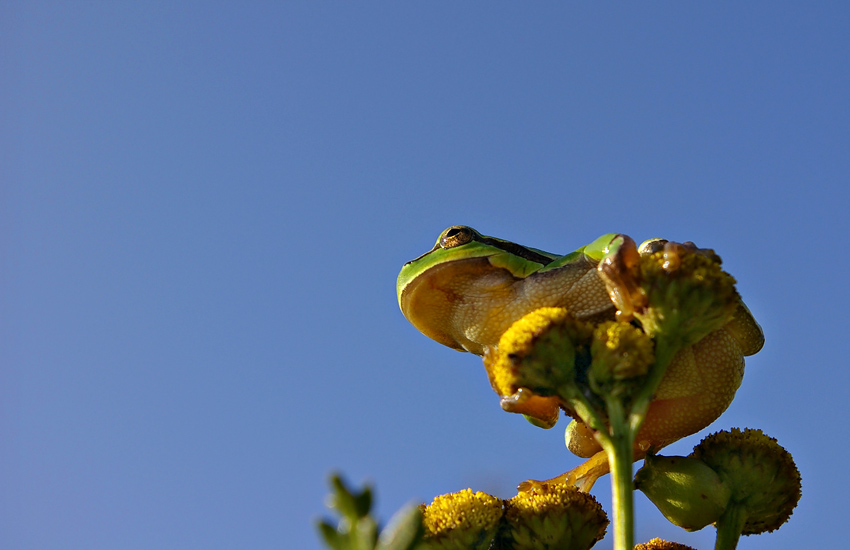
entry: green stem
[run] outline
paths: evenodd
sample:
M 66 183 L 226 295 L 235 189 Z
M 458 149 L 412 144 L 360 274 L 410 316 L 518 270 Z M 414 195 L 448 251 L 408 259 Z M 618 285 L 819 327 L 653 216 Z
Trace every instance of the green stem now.
M 572 405 L 579 417 L 591 428 L 598 431 L 600 436 L 605 437 L 605 433 L 607 426 L 604 418 L 588 400 L 579 391 L 574 391 L 570 388 L 564 388 L 560 393 L 561 398 Z
M 715 550 L 735 550 L 747 518 L 745 508 L 731 501 L 726 510 L 716 523 L 717 534 Z
M 565 401 L 572 404 L 579 417 L 590 427 L 598 431 L 596 438 L 606 452 L 612 478 L 612 500 L 614 516 L 614 550 L 632 550 L 634 537 L 633 469 L 635 438 L 644 419 L 650 402 L 668 366 L 680 347 L 661 341 L 656 347 L 656 359 L 648 375 L 646 382 L 633 400 L 628 411 L 623 407 L 622 399 L 614 397 L 605 398 L 607 417 L 607 427 L 603 416 L 574 385 L 560 388 L 559 396 Z
M 650 403 L 669 365 L 680 346 L 669 345 L 662 338 L 656 346 L 654 363 L 643 386 L 632 401 L 628 411 L 625 410 L 620 399 L 614 398 L 605 399 L 610 423 L 611 445 L 604 447 L 608 455 L 612 479 L 612 495 L 614 514 L 614 527 L 615 531 L 614 550 L 633 550 L 634 526 L 633 479 L 634 445 L 637 434 L 645 418 Z
M 644 384 L 633 398 L 629 418 L 629 424 L 633 434 L 637 433 L 645 418 L 650 403 L 670 363 L 680 349 L 682 345 L 670 344 L 666 338 L 661 337 L 657 341 L 655 352 L 655 361 L 650 370 Z
M 614 550 L 632 550 L 634 543 L 634 517 L 632 465 L 633 461 L 634 432 L 629 427 L 625 412 L 619 399 L 614 398 L 606 400 L 610 424 L 610 443 L 604 447 L 608 456 L 612 479 L 612 503 L 614 514 Z

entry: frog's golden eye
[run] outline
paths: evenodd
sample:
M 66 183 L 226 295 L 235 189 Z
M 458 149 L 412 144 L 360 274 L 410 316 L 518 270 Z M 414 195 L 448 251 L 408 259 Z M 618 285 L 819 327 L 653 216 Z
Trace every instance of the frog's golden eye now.
M 466 226 L 452 226 L 444 231 L 439 240 L 439 244 L 441 248 L 446 249 L 452 248 L 466 244 L 476 239 L 480 235 L 473 229 Z

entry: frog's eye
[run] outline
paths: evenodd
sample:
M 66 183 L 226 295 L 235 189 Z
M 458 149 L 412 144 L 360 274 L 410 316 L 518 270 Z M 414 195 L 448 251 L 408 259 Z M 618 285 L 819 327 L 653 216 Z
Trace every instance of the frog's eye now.
M 439 240 L 439 246 L 444 249 L 452 248 L 466 244 L 475 240 L 480 235 L 473 229 L 466 226 L 453 226 L 444 231 Z

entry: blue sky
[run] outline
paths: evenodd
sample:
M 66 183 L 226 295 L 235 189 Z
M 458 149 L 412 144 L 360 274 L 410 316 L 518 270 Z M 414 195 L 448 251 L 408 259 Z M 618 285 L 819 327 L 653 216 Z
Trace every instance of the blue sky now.
M 773 534 L 743 539 L 741 549 L 841 546 L 848 473 L 846 310 L 848 175 L 850 171 L 850 8 L 841 2 L 655 3 L 650 6 L 503 2 L 8 2 L 0 5 L 0 476 L 0 547 L 21 549 L 319 548 L 314 531 L 332 470 L 375 483 L 383 519 L 405 503 L 468 487 L 508 497 L 519 480 L 553 476 L 580 463 L 563 448 L 563 423 L 546 432 L 500 410 L 478 358 L 446 349 L 418 333 L 399 313 L 393 285 L 400 265 L 430 248 L 441 230 L 455 223 L 551 252 L 567 253 L 607 232 L 685 240 L 716 249 L 767 336 L 766 348 L 752 359 L 735 403 L 710 429 L 668 448 L 684 455 L 709 431 L 736 426 L 761 428 L 792 452 L 803 475 L 804 495 L 790 522 Z M 713 546 L 713 528 L 690 535 L 671 525 L 638 495 L 638 540 L 660 536 L 702 548 Z M 594 490 L 607 508 L 609 484 L 603 479 Z

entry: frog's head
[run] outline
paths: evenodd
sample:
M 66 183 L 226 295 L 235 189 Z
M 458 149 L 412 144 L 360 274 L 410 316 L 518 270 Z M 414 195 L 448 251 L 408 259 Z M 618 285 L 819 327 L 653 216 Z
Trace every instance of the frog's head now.
M 400 307 L 406 318 L 420 331 L 434 340 L 454 349 L 482 355 L 487 346 L 496 344 L 500 335 L 517 316 L 515 295 L 517 291 L 514 283 L 525 278 L 557 259 L 559 256 L 484 235 L 467 226 L 452 226 L 442 232 L 431 250 L 404 265 L 398 277 L 397 294 Z

